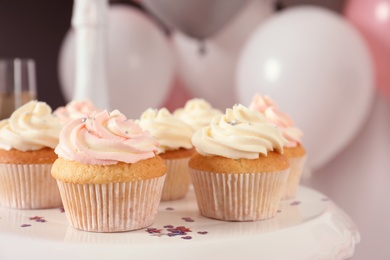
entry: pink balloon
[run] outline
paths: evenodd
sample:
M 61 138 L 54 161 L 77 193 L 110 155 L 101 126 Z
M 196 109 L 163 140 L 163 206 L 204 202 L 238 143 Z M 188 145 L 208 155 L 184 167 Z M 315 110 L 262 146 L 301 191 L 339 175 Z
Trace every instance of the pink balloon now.
M 167 108 L 171 112 L 177 109 L 178 108 L 184 107 L 185 104 L 188 100 L 193 98 L 193 97 L 186 88 L 181 78 L 177 75 L 173 83 L 169 92 L 168 98 L 165 100 L 162 106 L 163 107 Z
M 369 46 L 375 65 L 376 81 L 376 85 L 380 92 L 390 98 L 390 0 L 349 0 L 346 4 L 344 13 L 348 20 L 358 28 L 365 38 Z

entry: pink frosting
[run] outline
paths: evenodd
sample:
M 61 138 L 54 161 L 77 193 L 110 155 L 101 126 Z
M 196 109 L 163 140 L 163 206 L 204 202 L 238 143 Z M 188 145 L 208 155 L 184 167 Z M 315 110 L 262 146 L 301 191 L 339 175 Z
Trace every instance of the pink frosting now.
M 286 114 L 280 111 L 279 110 L 275 101 L 273 101 L 270 97 L 266 96 L 261 96 L 257 93 L 249 106 L 250 109 L 262 113 L 265 117 L 268 123 L 275 125 L 280 128 L 282 132 L 284 137 L 288 140 L 288 143 L 284 146 L 289 147 L 295 147 L 302 143 L 302 136 L 303 134 L 301 130 L 295 127 L 293 122 L 291 118 Z
M 61 124 L 65 124 L 70 121 L 74 119 L 86 117 L 92 113 L 93 112 L 98 110 L 93 104 L 91 101 L 87 100 L 74 100 L 70 102 L 65 106 L 59 107 L 52 113 L 60 119 Z
M 116 164 L 117 162 L 134 163 L 138 161 L 154 157 L 159 145 L 156 139 L 150 136 L 149 132 L 143 130 L 131 120 L 126 119 L 124 115 L 117 110 L 110 113 L 105 110 L 101 112 L 95 112 L 83 119 L 75 119 L 66 124 L 61 131 L 60 136 L 59 143 L 55 150 L 59 157 L 69 160 L 76 161 L 84 164 L 103 165 Z

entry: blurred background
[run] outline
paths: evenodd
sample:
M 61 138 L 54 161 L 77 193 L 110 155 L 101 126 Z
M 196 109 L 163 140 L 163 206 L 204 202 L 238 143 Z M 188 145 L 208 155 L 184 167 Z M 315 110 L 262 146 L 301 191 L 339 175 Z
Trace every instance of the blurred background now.
M 127 1 L 110 1 L 108 47 L 108 78 L 110 109 L 118 108 L 132 118 L 136 118 L 148 107 L 166 107 L 171 110 L 182 107 L 189 98 L 202 97 L 221 110 L 238 103 L 248 105 L 255 93 L 270 95 L 304 132 L 303 142 L 308 150 L 308 167 L 302 183 L 327 195 L 354 220 L 361 234 L 361 242 L 357 246 L 353 259 L 390 259 L 390 249 L 387 245 L 390 240 L 390 188 L 390 0 L 261 0 L 197 1 L 151 0 Z M 64 105 L 72 99 L 74 92 L 75 64 L 75 45 L 71 24 L 73 1 L 25 0 L 0 0 L 0 58 L 22 57 L 35 59 L 37 82 L 37 98 L 46 102 L 54 109 Z

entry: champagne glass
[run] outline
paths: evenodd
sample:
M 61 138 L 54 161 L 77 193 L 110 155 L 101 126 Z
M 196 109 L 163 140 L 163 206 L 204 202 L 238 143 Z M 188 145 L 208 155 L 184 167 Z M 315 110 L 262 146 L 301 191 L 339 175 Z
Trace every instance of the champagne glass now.
M 33 59 L 15 58 L 10 59 L 0 59 L 0 119 L 8 118 L 14 110 L 31 100 L 36 99 L 36 78 L 35 63 Z

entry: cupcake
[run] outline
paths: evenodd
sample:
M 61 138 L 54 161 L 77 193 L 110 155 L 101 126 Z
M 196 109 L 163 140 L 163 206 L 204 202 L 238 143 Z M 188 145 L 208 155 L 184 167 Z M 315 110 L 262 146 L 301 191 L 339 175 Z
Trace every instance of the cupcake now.
M 100 110 L 95 107 L 91 101 L 87 100 L 74 100 L 63 106 L 59 107 L 55 110 L 54 110 L 53 114 L 58 117 L 61 123 L 61 124 L 65 124 L 73 119 L 83 118 L 89 116 L 92 112 Z
M 188 161 L 194 150 L 191 142 L 191 138 L 193 134 L 191 127 L 181 120 L 172 115 L 165 107 L 159 110 L 155 109 L 148 109 L 142 114 L 138 122 L 142 129 L 150 131 L 151 135 L 159 141 L 160 145 L 158 148 L 158 155 L 165 160 L 167 167 L 167 174 L 163 188 L 161 200 L 164 201 L 169 201 L 181 199 L 187 194 L 190 184 L 190 177 L 188 171 Z
M 59 144 L 54 151 L 58 154 L 58 159 L 54 162 L 51 172 L 53 177 L 57 180 L 67 219 L 72 226 L 85 231 L 102 232 L 116 232 L 134 230 L 149 226 L 153 223 L 157 212 L 166 171 L 165 161 L 155 154 L 159 143 L 131 120 L 127 120 L 117 109 L 110 113 L 106 111 L 93 113 L 87 118 L 72 120 L 61 129 Z
M 293 122 L 289 116 L 279 110 L 275 102 L 267 96 L 261 96 L 257 93 L 253 99 L 249 107 L 249 108 L 262 114 L 270 124 L 272 124 L 280 128 L 283 134 L 284 138 L 288 140 L 284 147 L 284 155 L 290 159 L 290 172 L 286 184 L 285 191 L 281 199 L 291 199 L 295 197 L 298 189 L 306 159 L 306 151 L 302 144 L 302 131 L 294 126 Z
M 192 127 L 194 132 L 203 127 L 208 125 L 213 117 L 217 115 L 221 115 L 222 113 L 221 111 L 212 107 L 206 100 L 199 98 L 194 98 L 187 101 L 184 108 L 179 108 L 175 110 L 173 114 Z
M 52 115 L 52 109 L 45 103 L 34 100 L 27 103 L 17 109 L 11 114 L 10 118 L 0 121 L 0 203 L 3 207 L 22 209 L 38 209 L 59 207 L 62 205 L 60 195 L 55 181 L 50 174 L 50 170 L 53 163 L 57 158 L 54 149 L 58 143 L 59 136 L 61 125 L 58 119 Z
M 232 109 L 227 109 L 224 115 L 216 116 L 209 125 L 197 131 L 192 138 L 196 151 L 189 161 L 189 168 L 200 213 L 204 216 L 215 219 L 231 221 L 252 221 L 272 218 L 276 215 L 289 170 L 289 161 L 283 154 L 283 148 L 286 142 L 280 130 L 272 125 L 268 124 L 260 114 L 241 105 L 235 105 Z

